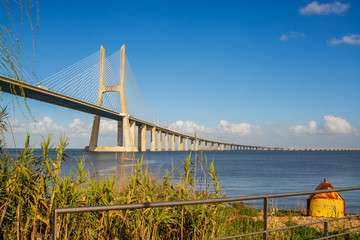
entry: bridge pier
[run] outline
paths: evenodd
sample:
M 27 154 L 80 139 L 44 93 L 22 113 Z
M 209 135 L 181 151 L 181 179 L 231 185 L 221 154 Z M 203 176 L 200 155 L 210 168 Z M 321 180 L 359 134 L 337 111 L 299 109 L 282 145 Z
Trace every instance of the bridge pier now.
M 158 137 L 158 146 L 157 150 L 160 151 L 162 151 L 162 134 L 161 130 L 159 130 L 157 131 L 158 135 L 157 133 Z
M 155 151 L 156 145 L 156 127 L 154 126 L 152 127 L 150 127 L 151 132 L 150 147 L 150 151 Z
M 146 128 L 147 128 L 145 124 L 141 124 L 143 125 L 139 126 L 138 131 L 138 145 L 139 151 L 144 152 L 146 151 Z
M 172 151 L 173 151 L 177 150 L 175 148 L 175 134 L 172 134 Z
M 117 126 L 117 146 L 123 146 L 123 121 L 122 119 L 116 122 L 118 123 Z
M 135 148 L 136 142 L 136 125 L 135 121 L 130 120 L 129 122 L 130 128 L 130 135 L 131 147 Z
M 165 132 L 165 151 L 169 151 L 169 133 L 167 132 Z
M 182 151 L 183 149 L 183 138 L 180 136 L 178 136 L 178 151 Z

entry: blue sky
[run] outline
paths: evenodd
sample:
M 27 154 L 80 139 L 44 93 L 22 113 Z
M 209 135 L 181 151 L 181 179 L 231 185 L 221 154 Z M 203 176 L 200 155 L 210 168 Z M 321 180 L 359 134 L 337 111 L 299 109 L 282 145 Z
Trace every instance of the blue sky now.
M 107 55 L 117 51 L 122 44 L 126 45 L 126 53 L 146 104 L 155 122 L 191 134 L 196 130 L 200 136 L 223 141 L 245 144 L 292 147 L 360 147 L 360 9 L 359 1 L 150 1 L 63 1 L 39 1 L 39 26 L 35 32 L 35 71 L 39 79 L 43 79 L 86 57 L 99 50 L 100 44 L 105 47 Z M 92 119 L 90 115 L 39 102 L 28 100 L 30 109 L 37 122 L 25 119 L 18 108 L 10 112 L 16 144 L 21 146 L 26 131 L 30 132 L 33 144 L 38 145 L 42 136 L 46 136 L 49 131 L 54 133 L 55 138 L 63 132 L 70 137 L 70 147 L 83 147 L 88 144 Z M 26 21 L 17 27 L 24 49 L 30 56 L 33 52 L 31 34 Z M 113 122 L 103 120 L 102 145 L 112 145 L 116 143 L 112 132 Z M 11 97 L 4 95 L 4 103 L 12 102 Z M 4 13 L 0 18 L 4 23 Z

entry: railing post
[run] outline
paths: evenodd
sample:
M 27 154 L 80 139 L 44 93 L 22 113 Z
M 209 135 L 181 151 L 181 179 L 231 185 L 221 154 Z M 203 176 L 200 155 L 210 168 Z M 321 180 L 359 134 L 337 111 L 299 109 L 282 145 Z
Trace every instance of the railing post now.
M 56 240 L 57 239 L 56 236 L 57 229 L 56 231 L 57 221 L 57 213 L 55 208 L 54 213 L 54 217 L 53 221 L 54 219 L 53 224 L 53 239 Z
M 326 220 L 324 223 L 324 236 L 327 240 L 328 238 L 328 223 Z
M 264 226 L 263 227 L 263 231 L 266 231 L 263 234 L 263 239 L 266 240 L 267 240 L 267 228 L 268 212 L 268 197 L 266 197 L 264 198 L 263 213 L 264 211 L 263 222 Z

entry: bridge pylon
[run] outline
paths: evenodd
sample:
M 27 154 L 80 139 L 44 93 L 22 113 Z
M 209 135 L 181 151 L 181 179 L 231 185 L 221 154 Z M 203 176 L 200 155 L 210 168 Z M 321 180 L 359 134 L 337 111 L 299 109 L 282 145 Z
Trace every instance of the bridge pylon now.
M 117 146 L 98 146 L 98 139 L 100 127 L 100 123 L 101 117 L 95 114 L 94 117 L 91 134 L 89 146 L 86 147 L 85 150 L 90 151 L 104 151 L 133 152 L 139 151 L 135 145 L 135 122 L 129 120 L 129 116 L 127 108 L 126 98 L 125 93 L 125 45 L 122 45 L 120 53 L 120 84 L 113 86 L 105 86 L 105 50 L 103 46 L 100 47 L 100 67 L 99 88 L 97 102 L 97 106 L 102 106 L 104 93 L 109 92 L 119 92 L 120 94 L 121 107 L 122 113 L 118 115 L 120 115 L 120 120 L 118 120 L 117 135 Z

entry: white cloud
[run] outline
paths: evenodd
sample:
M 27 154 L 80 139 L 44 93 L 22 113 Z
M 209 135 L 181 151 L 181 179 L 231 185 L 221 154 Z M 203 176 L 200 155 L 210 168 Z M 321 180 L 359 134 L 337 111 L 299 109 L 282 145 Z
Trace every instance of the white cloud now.
M 10 125 L 13 132 L 14 133 L 26 133 L 27 131 L 25 124 L 24 124 L 17 119 L 16 118 L 12 121 L 10 121 Z
M 76 118 L 72 121 L 74 122 L 69 123 L 66 129 L 68 135 L 69 134 L 72 136 L 79 136 L 86 137 L 90 135 L 91 127 L 90 125 L 87 125 L 78 118 Z
M 195 130 L 197 133 L 202 132 L 210 133 L 214 130 L 210 128 L 207 128 L 203 125 L 201 125 L 194 123 L 190 121 L 185 121 L 185 122 L 180 120 L 180 121 L 175 122 L 170 124 L 169 129 L 183 133 L 191 135 L 195 134 Z
M 349 9 L 351 5 L 349 4 L 344 4 L 338 1 L 334 1 L 333 3 L 329 3 L 319 4 L 318 1 L 315 1 L 311 3 L 302 8 L 299 9 L 300 14 L 305 15 L 324 15 L 337 14 L 341 14 L 345 12 Z
M 336 38 L 329 39 L 327 42 L 329 45 L 335 45 L 345 43 L 345 44 L 356 45 L 360 45 L 360 34 L 348 34 L 340 39 Z
M 217 130 L 221 133 L 227 133 L 234 134 L 242 136 L 253 134 L 259 134 L 261 131 L 260 127 L 251 125 L 247 123 L 231 124 L 224 120 L 221 120 L 219 126 L 218 124 Z
M 76 118 L 71 122 L 65 125 L 57 124 L 59 123 L 54 122 L 52 118 L 48 117 L 44 117 L 44 118 L 35 122 L 33 121 L 22 121 L 15 119 L 10 123 L 13 133 L 22 133 L 24 134 L 28 132 L 31 135 L 40 135 L 44 136 L 50 133 L 57 135 L 61 135 L 65 133 L 66 137 L 90 137 L 91 130 L 92 128 L 92 124 L 86 124 L 78 118 Z M 100 133 L 104 135 L 113 134 L 117 132 L 117 122 L 109 120 L 101 119 L 100 124 Z
M 323 126 L 324 130 L 328 133 L 343 134 L 353 133 L 351 132 L 355 131 L 355 128 L 352 127 L 349 122 L 348 122 L 344 119 L 337 117 L 329 115 L 330 116 L 324 116 L 324 121 Z
M 190 121 L 178 121 L 174 123 L 170 124 L 169 128 L 176 131 L 191 135 L 195 134 L 195 130 L 199 137 L 210 134 L 214 137 L 221 135 L 245 136 L 250 135 L 257 135 L 262 133 L 260 127 L 256 126 L 246 123 L 230 123 L 224 120 L 221 120 L 217 127 L 213 128 L 202 125 L 197 124 Z
M 100 122 L 100 132 L 103 134 L 107 134 L 116 133 L 117 131 L 117 122 L 115 121 L 111 121 L 103 119 L 101 119 Z
M 294 39 L 303 38 L 305 37 L 305 34 L 304 33 L 296 32 L 289 32 L 289 33 L 285 35 L 285 34 L 280 37 L 280 40 L 285 41 L 290 39 Z
M 310 121 L 309 120 L 308 125 L 298 125 L 290 127 L 290 130 L 296 133 L 307 133 L 314 134 L 318 132 L 318 127 L 316 121 Z
M 44 118 L 36 122 L 31 122 L 28 127 L 26 127 L 29 133 L 32 134 L 45 134 L 53 132 L 61 132 L 65 131 L 65 128 L 61 126 L 60 126 L 56 123 L 49 117 L 44 117 Z
M 289 130 L 298 134 L 355 134 L 359 131 L 357 129 L 351 126 L 349 122 L 348 122 L 344 119 L 330 115 L 326 115 L 328 116 L 324 116 L 324 121 L 319 124 L 315 121 L 309 121 L 307 125 L 298 125 L 290 127 Z
M 90 126 L 83 123 L 80 119 L 76 118 L 70 123 L 65 126 L 63 126 L 53 121 L 53 119 L 49 117 L 44 117 L 44 118 L 35 122 L 33 121 L 22 121 L 15 119 L 10 122 L 13 133 L 27 133 L 27 132 L 31 135 L 42 135 L 44 136 L 50 133 L 59 134 L 66 133 L 66 136 L 79 136 L 77 135 L 85 136 L 89 135 L 89 131 L 91 130 Z

